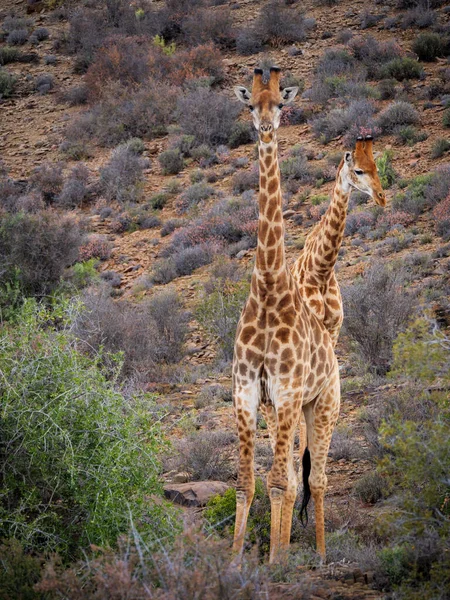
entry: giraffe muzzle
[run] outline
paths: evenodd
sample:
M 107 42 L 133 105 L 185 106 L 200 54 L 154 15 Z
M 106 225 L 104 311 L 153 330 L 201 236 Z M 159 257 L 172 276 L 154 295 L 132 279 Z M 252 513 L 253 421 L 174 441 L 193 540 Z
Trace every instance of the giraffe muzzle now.
M 386 206 L 386 196 L 384 192 L 380 191 L 376 194 L 376 203 L 381 206 L 383 207 Z
M 269 123 L 262 123 L 260 126 L 259 130 L 259 134 L 262 141 L 266 143 L 272 141 L 274 130 L 273 125 Z

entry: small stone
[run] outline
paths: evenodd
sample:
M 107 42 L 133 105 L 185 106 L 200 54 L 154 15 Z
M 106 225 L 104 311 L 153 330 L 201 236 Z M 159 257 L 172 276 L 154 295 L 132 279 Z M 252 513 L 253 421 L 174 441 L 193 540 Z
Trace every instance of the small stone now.
M 223 482 L 215 481 L 206 481 L 202 482 L 195 482 L 176 484 L 165 484 L 164 490 L 165 497 L 176 503 L 186 506 L 192 506 L 194 507 L 205 506 L 211 497 L 225 493 L 229 486 Z

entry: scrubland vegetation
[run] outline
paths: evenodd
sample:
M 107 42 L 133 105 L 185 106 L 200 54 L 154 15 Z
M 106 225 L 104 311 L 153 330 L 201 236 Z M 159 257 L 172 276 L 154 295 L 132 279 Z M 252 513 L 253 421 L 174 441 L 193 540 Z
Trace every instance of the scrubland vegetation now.
M 23 116 L 38 113 L 45 122 L 56 108 L 65 117 L 42 138 L 27 145 L 28 159 L 3 147 L 0 179 L 0 596 L 10 599 L 223 598 L 310 597 L 341 568 L 363 571 L 368 585 L 389 599 L 446 600 L 450 586 L 449 476 L 450 268 L 450 35 L 448 6 L 438 0 L 384 0 L 363 11 L 339 0 L 271 1 L 242 6 L 203 0 L 157 2 L 45 0 L 26 12 L 20 8 L 0 11 L 0 98 L 10 141 Z M 359 192 L 352 193 L 338 268 L 346 316 L 338 347 L 342 386 L 342 416 L 329 452 L 331 488 L 325 509 L 329 569 L 321 568 L 313 544 L 314 517 L 304 530 L 295 509 L 290 553 L 279 565 L 268 567 L 270 508 L 263 478 L 273 459 L 263 418 L 259 421 L 256 449 L 257 482 L 243 567 L 229 566 L 235 506 L 236 438 L 232 420 L 230 370 L 236 326 L 248 290 L 258 226 L 258 168 L 254 129 L 229 90 L 234 83 L 249 85 L 255 58 L 265 68 L 280 60 L 283 67 L 283 86 L 300 86 L 298 104 L 282 109 L 280 163 L 289 261 L 295 260 L 310 229 L 326 211 L 331 188 L 343 153 L 362 133 L 375 135 L 378 172 L 391 204 L 383 210 Z M 184 512 L 164 499 L 163 483 L 177 476 L 189 481 L 219 480 L 231 486 L 223 495 L 211 498 L 202 514 Z M 323 28 L 329 11 L 336 11 L 338 27 Z M 328 597 L 348 597 L 330 588 Z

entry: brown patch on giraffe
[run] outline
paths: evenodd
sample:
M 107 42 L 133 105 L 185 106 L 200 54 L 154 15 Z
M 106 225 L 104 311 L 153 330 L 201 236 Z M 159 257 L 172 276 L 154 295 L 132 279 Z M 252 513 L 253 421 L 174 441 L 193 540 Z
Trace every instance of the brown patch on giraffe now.
M 340 305 L 338 301 L 335 299 L 331 298 L 327 298 L 327 302 L 326 300 L 327 305 L 333 309 L 334 310 L 338 310 L 340 309 Z M 334 293 L 336 293 L 335 291 Z
M 272 249 L 268 250 L 267 257 L 267 264 L 269 268 L 273 268 L 275 264 L 276 260 L 276 253 L 275 249 L 271 248 Z
M 257 263 L 259 267 L 263 270 L 267 269 L 266 264 L 266 259 L 264 251 L 262 248 L 258 247 L 257 251 L 256 260 Z
M 247 326 L 242 329 L 240 336 L 240 338 L 243 344 L 247 345 L 254 336 L 256 334 L 256 330 L 254 326 Z
M 273 231 L 276 237 L 279 239 L 281 238 L 283 231 L 282 232 L 282 228 L 280 225 L 276 225 L 273 227 Z
M 272 328 L 277 327 L 280 323 L 281 322 L 277 314 L 273 312 L 271 312 L 268 316 L 268 327 Z
M 281 356 L 281 360 L 286 362 L 291 361 L 292 357 L 293 359 L 293 354 L 291 349 L 290 348 L 286 348 L 282 351 Z
M 275 165 L 271 165 L 273 166 L 267 171 L 267 176 L 270 178 L 274 177 L 276 173 L 276 169 Z M 277 188 L 278 186 L 278 181 L 277 183 Z
M 293 327 L 294 324 L 296 319 L 295 318 L 296 314 L 294 310 L 293 309 L 291 310 L 286 310 L 283 314 L 283 323 L 289 327 Z
M 303 369 L 303 364 L 299 363 L 297 363 L 297 364 L 294 371 L 294 377 L 298 378 L 302 377 L 304 368 Z
M 279 183 L 278 185 L 278 181 L 274 178 L 270 180 L 268 186 L 268 193 L 271 194 L 275 194 L 273 193 L 277 190 Z
M 247 362 L 249 363 L 254 367 L 258 367 L 261 362 L 261 354 L 250 349 L 247 349 L 245 354 Z
M 290 338 L 291 331 L 290 329 L 286 327 L 282 327 L 275 333 L 275 337 L 282 343 L 286 343 L 288 342 Z
M 273 229 L 270 229 L 267 238 L 266 245 L 270 247 L 272 247 L 276 245 L 277 239 L 274 234 Z
M 266 221 L 260 221 L 259 224 L 259 237 L 261 240 L 265 240 L 269 227 L 269 223 Z
M 284 295 L 283 295 L 279 301 L 278 300 L 277 309 L 280 313 L 281 312 L 285 310 L 290 306 L 292 305 L 292 299 L 291 295 L 288 293 Z
M 272 163 L 272 158 L 270 156 L 266 156 L 264 162 L 266 168 L 269 168 Z
M 258 348 L 259 349 L 263 350 L 265 345 L 265 334 L 263 333 L 259 333 L 255 338 L 252 344 L 254 346 Z
M 322 305 L 320 301 L 316 299 L 313 299 L 309 301 L 309 305 L 314 309 L 318 311 L 321 309 Z

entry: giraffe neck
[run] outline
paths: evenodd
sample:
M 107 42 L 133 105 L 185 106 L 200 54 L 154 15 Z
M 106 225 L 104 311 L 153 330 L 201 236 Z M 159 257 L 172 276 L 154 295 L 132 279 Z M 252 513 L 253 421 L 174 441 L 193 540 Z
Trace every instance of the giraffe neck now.
M 313 237 L 316 247 L 314 251 L 314 270 L 321 279 L 327 279 L 334 269 L 342 242 L 344 234 L 348 205 L 351 189 L 346 177 L 344 165 L 342 161 L 338 169 L 335 186 L 333 192 L 332 199 L 326 212 L 317 226 Z
M 278 163 L 278 149 L 277 142 L 274 136 L 273 142 L 267 144 L 260 141 L 259 146 L 259 158 L 260 180 L 258 236 L 255 270 L 262 278 L 268 278 L 272 279 L 282 272 L 285 267 L 284 228 L 282 209 L 282 203 L 280 183 L 280 173 Z

